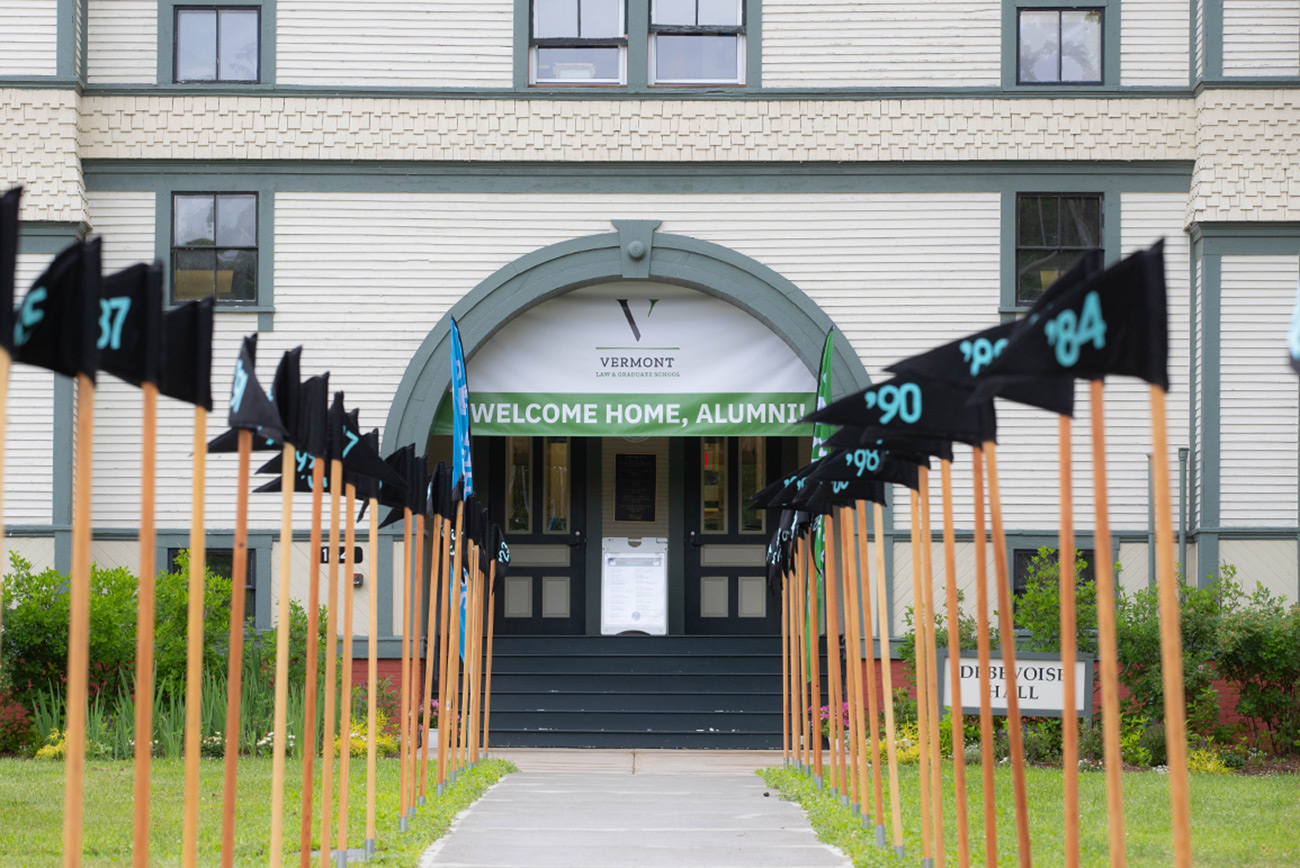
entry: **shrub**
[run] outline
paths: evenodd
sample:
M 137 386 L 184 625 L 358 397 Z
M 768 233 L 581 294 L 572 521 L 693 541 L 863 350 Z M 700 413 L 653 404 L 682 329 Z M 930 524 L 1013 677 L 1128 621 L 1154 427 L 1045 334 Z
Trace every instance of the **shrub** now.
M 1025 590 L 1017 597 L 1014 610 L 1014 623 L 1017 628 L 1028 631 L 1028 635 L 1019 640 L 1019 649 L 1030 652 L 1055 653 L 1061 651 L 1059 561 L 1056 548 L 1044 546 L 1039 548 L 1029 565 Z M 1097 654 L 1096 627 L 1096 582 L 1078 582 L 1076 589 L 1076 640 L 1079 653 L 1093 655 Z M 1075 551 L 1075 576 L 1082 575 L 1087 566 L 1081 552 Z
M 1142 744 L 1144 734 L 1150 722 L 1147 718 L 1140 715 L 1123 715 L 1121 719 L 1121 754 L 1123 762 L 1133 766 L 1148 767 L 1152 764 L 1151 752 Z
M 1078 750 L 1080 760 L 1092 762 L 1104 762 L 1104 738 L 1102 726 L 1099 722 L 1085 721 L 1081 726 L 1079 730 Z
M 905 632 L 899 638 L 898 652 L 900 658 L 908 663 L 909 675 L 915 685 L 915 640 L 914 609 L 908 606 L 904 613 Z M 958 610 L 958 630 L 961 650 L 973 650 L 977 648 L 977 621 L 974 615 Z M 937 649 L 948 649 L 947 620 L 940 601 L 939 611 L 934 612 L 935 640 Z M 990 642 L 996 647 L 998 640 L 996 630 L 990 624 Z M 964 593 L 958 592 L 958 603 L 964 601 Z
M 1250 598 L 1250 606 L 1225 615 L 1218 638 L 1218 669 L 1240 689 L 1237 712 L 1247 719 L 1250 732 L 1256 742 L 1267 741 L 1275 754 L 1300 753 L 1300 606 L 1286 607 L 1282 599 L 1273 596 L 1261 585 Z
M 1219 753 L 1211 748 L 1199 748 L 1190 751 L 1187 760 L 1188 771 L 1192 773 L 1217 774 L 1230 774 L 1231 770 Z
M 1160 722 L 1149 722 L 1142 732 L 1139 744 L 1147 751 L 1152 765 L 1167 765 L 1167 754 L 1166 733 L 1164 724 Z
M 1060 763 L 1062 748 L 1062 729 L 1060 720 L 1049 718 L 1025 718 L 1023 745 L 1025 759 L 1030 762 L 1041 763 Z

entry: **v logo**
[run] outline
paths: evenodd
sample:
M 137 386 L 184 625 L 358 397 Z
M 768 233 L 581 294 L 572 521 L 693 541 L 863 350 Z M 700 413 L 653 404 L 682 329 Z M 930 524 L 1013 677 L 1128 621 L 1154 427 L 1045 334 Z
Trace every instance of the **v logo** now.
M 641 339 L 642 335 L 634 319 L 627 299 L 618 299 L 618 302 L 623 311 L 634 336 L 638 343 Z M 659 299 L 649 299 L 649 308 L 647 312 L 647 318 L 651 315 L 656 304 L 658 303 Z

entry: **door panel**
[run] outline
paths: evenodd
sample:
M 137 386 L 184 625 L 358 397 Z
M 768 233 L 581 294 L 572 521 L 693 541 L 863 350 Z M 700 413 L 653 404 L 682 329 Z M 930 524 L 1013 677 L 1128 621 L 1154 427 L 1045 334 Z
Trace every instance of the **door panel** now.
M 548 635 L 581 634 L 585 632 L 585 600 L 586 492 L 575 469 L 585 467 L 586 441 L 579 437 L 489 438 L 490 488 L 490 515 L 502 526 L 512 553 L 509 573 L 497 593 L 494 615 L 496 632 L 506 635 Z
M 775 511 L 758 512 L 745 509 L 749 497 L 782 471 L 782 438 L 732 438 L 691 438 L 686 442 L 684 469 L 686 546 L 685 559 L 685 626 L 687 634 L 772 634 L 780 632 L 780 597 L 766 583 L 765 552 L 770 533 L 780 515 Z

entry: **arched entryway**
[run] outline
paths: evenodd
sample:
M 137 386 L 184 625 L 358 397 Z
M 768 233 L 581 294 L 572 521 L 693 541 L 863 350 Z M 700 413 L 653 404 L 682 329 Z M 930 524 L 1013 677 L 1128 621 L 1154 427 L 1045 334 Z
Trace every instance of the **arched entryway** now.
M 520 258 L 478 285 L 432 330 L 404 373 L 386 425 L 385 445 L 429 440 L 450 379 L 449 318 L 456 319 L 470 363 L 471 410 L 480 410 L 475 435 L 475 488 L 517 553 L 494 610 L 501 680 L 494 681 L 494 728 L 510 744 L 590 746 L 761 746 L 776 738 L 781 724 L 771 716 L 778 686 L 779 597 L 763 580 L 762 554 L 772 516 L 751 515 L 744 504 L 765 479 L 796 466 L 809 438 L 793 424 L 811 404 L 823 341 L 833 323 L 796 285 L 747 256 L 699 239 L 655 232 L 655 221 L 615 221 L 616 232 L 556 244 Z M 611 553 L 624 552 L 635 563 L 660 550 L 661 613 L 614 613 L 620 587 Z M 719 379 L 717 388 L 686 387 L 655 373 L 620 374 L 608 355 L 623 352 L 672 364 Z M 846 340 L 836 342 L 832 377 L 837 396 L 869 385 L 865 370 Z M 588 364 L 589 387 L 566 379 L 553 358 L 569 350 L 564 341 L 600 351 Z M 608 394 L 619 390 L 666 410 L 654 427 L 639 429 Z M 688 404 L 704 392 L 741 395 L 750 402 L 748 417 L 735 403 Z M 681 338 L 692 321 L 707 321 L 721 338 Z M 603 424 L 578 426 L 568 412 L 582 406 Z M 676 430 L 662 422 L 680 410 L 692 422 Z M 550 362 L 552 373 L 541 376 L 527 368 L 530 359 Z M 567 485 L 560 506 L 550 494 Z M 729 424 L 704 424 L 727 413 Z

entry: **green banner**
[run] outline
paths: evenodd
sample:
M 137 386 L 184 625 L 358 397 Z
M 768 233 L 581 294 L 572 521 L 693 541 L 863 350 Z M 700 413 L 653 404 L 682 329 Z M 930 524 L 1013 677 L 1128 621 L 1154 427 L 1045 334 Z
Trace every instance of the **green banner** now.
M 471 391 L 469 398 L 470 419 L 475 434 L 497 436 L 808 436 L 813 428 L 796 422 L 813 409 L 814 396 L 808 393 L 724 393 L 710 394 L 578 393 L 524 394 Z M 438 410 L 433 433 L 442 436 L 451 434 L 450 407 L 445 400 Z

